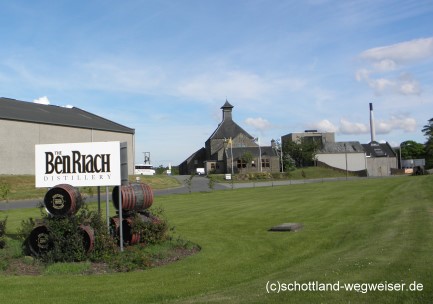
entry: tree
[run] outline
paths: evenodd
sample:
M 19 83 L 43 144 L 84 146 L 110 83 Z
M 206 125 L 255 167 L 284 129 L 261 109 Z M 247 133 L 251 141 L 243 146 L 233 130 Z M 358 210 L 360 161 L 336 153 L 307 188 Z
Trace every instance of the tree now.
M 432 168 L 433 168 L 433 118 L 431 118 L 428 122 L 423 128 L 422 131 L 427 138 L 427 140 L 425 144 L 425 151 L 426 167 L 427 169 Z
M 249 163 L 250 165 L 253 159 L 253 154 L 252 156 L 251 152 L 248 151 L 244 153 L 243 154 L 241 158 L 241 159 L 245 164 L 246 162 L 247 167 L 249 167 Z
M 283 152 L 286 158 L 291 158 L 295 163 L 295 167 L 302 167 L 311 165 L 313 163 L 316 153 L 320 146 L 319 143 L 308 138 L 301 138 L 298 142 L 290 141 L 285 144 L 283 148 Z
M 158 175 L 160 175 L 163 174 L 167 169 L 168 171 L 168 167 L 164 167 L 163 165 L 158 166 L 160 167 L 155 168 L 155 173 Z
M 420 159 L 425 157 L 425 149 L 423 144 L 410 140 L 406 141 L 405 141 L 400 145 L 401 151 L 401 158 L 404 159 Z

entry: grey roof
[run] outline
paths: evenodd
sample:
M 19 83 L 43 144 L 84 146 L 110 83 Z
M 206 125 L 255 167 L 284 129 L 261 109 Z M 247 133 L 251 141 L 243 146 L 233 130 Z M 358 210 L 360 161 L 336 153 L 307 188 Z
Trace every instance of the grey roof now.
M 366 152 L 367 156 L 376 157 L 396 157 L 396 154 L 392 148 L 388 143 L 380 143 L 373 141 L 368 144 L 364 144 L 362 145 L 364 148 Z
M 201 158 L 199 157 L 205 158 L 206 156 L 206 149 L 203 147 L 196 151 L 187 158 L 183 163 L 188 163 L 197 158 Z
M 268 156 L 269 157 L 278 156 L 275 150 L 275 149 L 270 146 L 261 146 L 259 150 L 259 147 L 241 147 L 231 148 L 233 149 L 228 148 L 226 151 L 228 157 L 230 158 L 231 152 L 232 150 L 233 154 L 233 158 L 240 158 L 247 152 L 252 153 L 250 154 L 254 157 L 259 157 L 261 152 L 261 156 L 264 157 Z
M 231 109 L 235 106 L 233 106 L 226 100 L 225 104 L 220 108 L 222 109 Z
M 5 98 L 0 98 L 0 119 L 27 122 L 73 127 L 117 132 L 122 133 L 134 134 L 135 130 L 91 113 L 75 107 L 69 108 L 51 105 L 45 105 Z
M 349 142 L 338 142 L 328 143 L 330 142 L 325 143 L 318 153 L 364 153 L 365 151 L 363 147 L 359 142 L 355 141 L 351 141 Z
M 232 116 L 232 112 L 233 106 L 226 100 L 225 104 L 221 108 L 223 112 L 227 112 L 227 114 L 223 116 L 223 120 L 218 126 L 216 130 L 210 136 L 207 141 L 214 139 L 222 139 L 235 138 L 237 135 L 242 134 L 252 139 L 254 138 L 241 127 L 233 121 Z
M 209 138 L 210 139 L 218 139 L 233 138 L 242 133 L 243 134 L 252 139 L 254 138 L 242 128 L 231 119 L 225 119 L 224 121 L 219 124 L 217 128 L 214 132 Z

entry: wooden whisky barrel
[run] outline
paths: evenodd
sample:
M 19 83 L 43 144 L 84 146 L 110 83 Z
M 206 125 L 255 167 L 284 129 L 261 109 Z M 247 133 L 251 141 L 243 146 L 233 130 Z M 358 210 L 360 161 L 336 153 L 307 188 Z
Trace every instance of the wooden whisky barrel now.
M 44 224 L 40 224 L 31 231 L 29 236 L 27 240 L 27 245 L 31 255 L 35 256 L 39 256 L 47 252 L 52 249 L 52 242 L 50 238 L 50 233 L 48 227 Z
M 60 184 L 50 189 L 45 195 L 44 200 L 44 204 L 46 209 L 48 213 L 55 217 L 64 217 L 72 215 L 76 213 L 80 208 L 82 204 L 82 197 L 78 189 L 70 185 L 66 184 Z
M 151 207 L 153 203 L 153 199 L 154 197 L 152 188 L 148 185 L 144 183 L 132 183 L 132 184 L 121 186 L 122 210 L 131 211 L 142 211 Z M 114 206 L 119 211 L 119 186 L 115 186 L 112 193 L 112 198 Z

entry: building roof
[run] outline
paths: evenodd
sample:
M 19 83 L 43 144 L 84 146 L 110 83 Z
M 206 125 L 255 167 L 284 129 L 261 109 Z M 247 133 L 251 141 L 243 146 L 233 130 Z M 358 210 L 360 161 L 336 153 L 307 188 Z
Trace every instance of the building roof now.
M 216 130 L 214 132 L 210 137 L 209 139 L 223 139 L 234 138 L 239 134 L 243 133 L 244 134 L 252 139 L 255 138 L 248 133 L 231 119 L 226 119 L 221 123 L 220 123 Z
M 231 109 L 235 106 L 233 106 L 226 100 L 225 104 L 220 108 L 222 109 Z
M 373 141 L 368 144 L 364 144 L 362 145 L 364 148 L 366 152 L 367 156 L 374 157 L 396 157 L 396 154 L 392 148 L 388 143 L 379 143 L 375 141 Z
M 252 136 L 236 123 L 233 121 L 231 111 L 232 113 L 233 106 L 226 100 L 225 104 L 221 108 L 223 111 L 223 119 L 216 129 L 209 138 L 208 140 L 215 139 L 223 139 L 234 138 L 241 133 L 252 139 L 255 138 Z
M 51 105 L 45 105 L 5 98 L 0 98 L 0 119 L 54 125 L 90 129 L 108 131 L 123 133 L 134 134 L 135 130 L 91 113 L 75 107 L 69 108 Z
M 324 154 L 325 153 L 364 153 L 365 151 L 363 147 L 359 142 L 355 141 L 352 141 L 348 142 L 338 142 L 324 143 L 323 146 L 318 153 Z
M 278 156 L 278 155 L 275 149 L 270 146 L 261 146 L 260 148 L 258 147 L 238 147 L 234 148 L 234 146 L 232 149 L 228 148 L 226 151 L 228 157 L 231 158 L 231 151 L 233 152 L 233 157 L 234 159 L 241 158 L 245 153 L 249 152 L 254 157 L 258 157 L 260 156 L 265 157 Z

